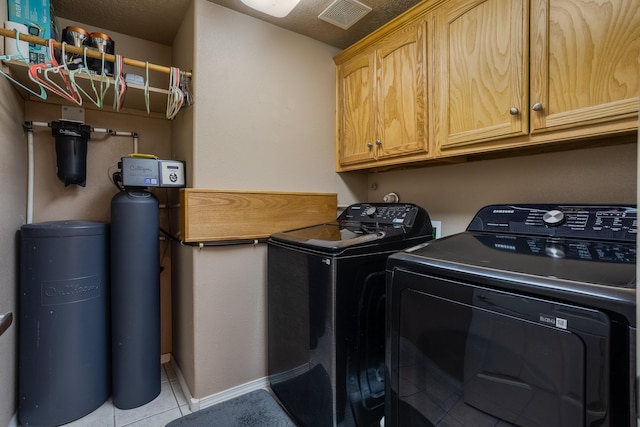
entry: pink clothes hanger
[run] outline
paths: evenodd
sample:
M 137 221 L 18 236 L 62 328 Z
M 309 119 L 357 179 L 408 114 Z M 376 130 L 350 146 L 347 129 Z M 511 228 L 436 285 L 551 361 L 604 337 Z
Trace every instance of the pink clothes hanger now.
M 115 68 L 116 74 L 115 72 L 114 93 L 114 100 L 113 107 L 116 111 L 120 111 L 124 101 L 124 96 L 126 92 L 127 88 L 126 82 L 123 71 L 124 59 L 121 55 L 116 55 Z
M 54 39 L 48 40 L 49 52 L 49 61 L 38 64 L 32 64 L 29 69 L 29 76 L 31 80 L 43 86 L 47 89 L 64 99 L 68 100 L 82 106 L 82 99 L 72 83 L 67 79 L 68 68 L 66 64 L 60 65 L 55 58 L 54 43 Z M 58 75 L 64 83 L 64 87 L 61 86 L 52 79 L 52 75 Z M 66 43 L 62 42 L 62 57 L 65 58 L 65 47 Z

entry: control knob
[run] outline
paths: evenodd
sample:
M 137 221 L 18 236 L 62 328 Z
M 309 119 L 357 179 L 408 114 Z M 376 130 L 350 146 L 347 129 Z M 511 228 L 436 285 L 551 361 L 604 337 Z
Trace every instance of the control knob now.
M 370 206 L 366 208 L 364 212 L 366 216 L 372 217 L 374 216 L 377 210 L 375 206 Z
M 559 258 L 557 259 L 565 258 L 566 254 L 565 247 L 561 244 L 552 242 L 548 242 L 545 246 L 545 254 L 550 257 L 553 258 Z
M 547 212 L 543 215 L 543 220 L 546 225 L 551 226 L 558 226 L 562 224 L 565 220 L 565 216 L 563 212 L 559 210 L 555 209 Z

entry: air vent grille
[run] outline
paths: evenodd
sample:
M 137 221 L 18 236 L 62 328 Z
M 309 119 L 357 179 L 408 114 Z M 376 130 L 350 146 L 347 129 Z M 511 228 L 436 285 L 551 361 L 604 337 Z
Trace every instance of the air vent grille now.
M 372 10 L 372 8 L 356 0 L 335 0 L 332 4 L 327 7 L 318 17 L 323 20 L 346 30 Z

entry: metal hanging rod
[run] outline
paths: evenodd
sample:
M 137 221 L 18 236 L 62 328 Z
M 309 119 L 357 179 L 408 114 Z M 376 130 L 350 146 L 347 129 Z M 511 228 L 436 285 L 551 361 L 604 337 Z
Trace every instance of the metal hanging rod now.
M 169 74 L 171 73 L 171 68 L 169 67 L 159 65 L 124 57 L 123 58 L 124 64 L 144 69 L 148 68 L 148 70 Z M 27 34 L 20 33 L 20 40 L 44 46 L 48 46 L 48 40 Z M 81 55 L 84 54 L 84 49 L 71 45 L 65 44 L 65 51 L 72 53 Z M 7 29 L 0 28 L 0 35 L 16 39 L 16 31 Z M 91 49 L 87 49 L 86 52 L 87 57 L 98 59 L 102 59 L 102 53 Z M 104 60 L 110 62 L 116 62 L 116 56 L 111 54 L 104 54 Z M 54 40 L 54 48 L 60 50 L 62 49 L 62 43 Z M 192 73 L 187 71 L 181 71 L 181 74 L 191 79 Z

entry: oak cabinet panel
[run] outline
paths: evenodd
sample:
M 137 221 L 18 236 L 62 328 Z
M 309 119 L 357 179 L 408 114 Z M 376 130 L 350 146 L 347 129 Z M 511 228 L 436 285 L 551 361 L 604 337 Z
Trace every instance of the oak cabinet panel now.
M 437 37 L 434 61 L 439 64 L 440 83 L 436 87 L 436 102 L 438 113 L 438 155 L 481 153 L 499 149 L 632 132 L 637 125 L 640 66 L 640 10 L 636 0 L 450 0 L 438 10 L 435 26 Z
M 402 29 L 376 42 L 368 49 L 339 64 L 337 70 L 337 169 L 359 169 L 403 162 L 408 155 L 413 160 L 427 157 L 429 153 L 427 132 L 426 21 Z
M 374 70 L 373 55 L 366 53 L 357 56 L 342 65 L 339 75 L 340 87 L 338 113 L 340 141 L 338 148 L 340 164 L 345 165 L 359 163 L 373 159 L 374 111 Z
M 584 0 L 531 0 L 531 106 L 538 104 L 531 116 L 531 133 L 566 127 L 575 127 L 599 121 L 615 120 L 636 115 L 638 110 L 638 95 L 640 91 L 640 8 L 637 0 L 614 0 L 606 1 Z
M 414 27 L 382 42 L 376 53 L 376 84 L 377 90 L 376 107 L 376 157 L 380 159 L 411 154 L 427 153 L 427 138 L 426 131 L 427 117 L 426 100 L 425 39 L 425 23 Z
M 437 40 L 438 88 L 440 133 L 438 142 L 441 148 L 464 145 L 479 141 L 528 134 L 527 106 L 528 102 L 528 61 L 525 54 L 527 50 L 526 21 L 526 0 L 455 0 L 448 2 L 438 10 L 436 21 Z

